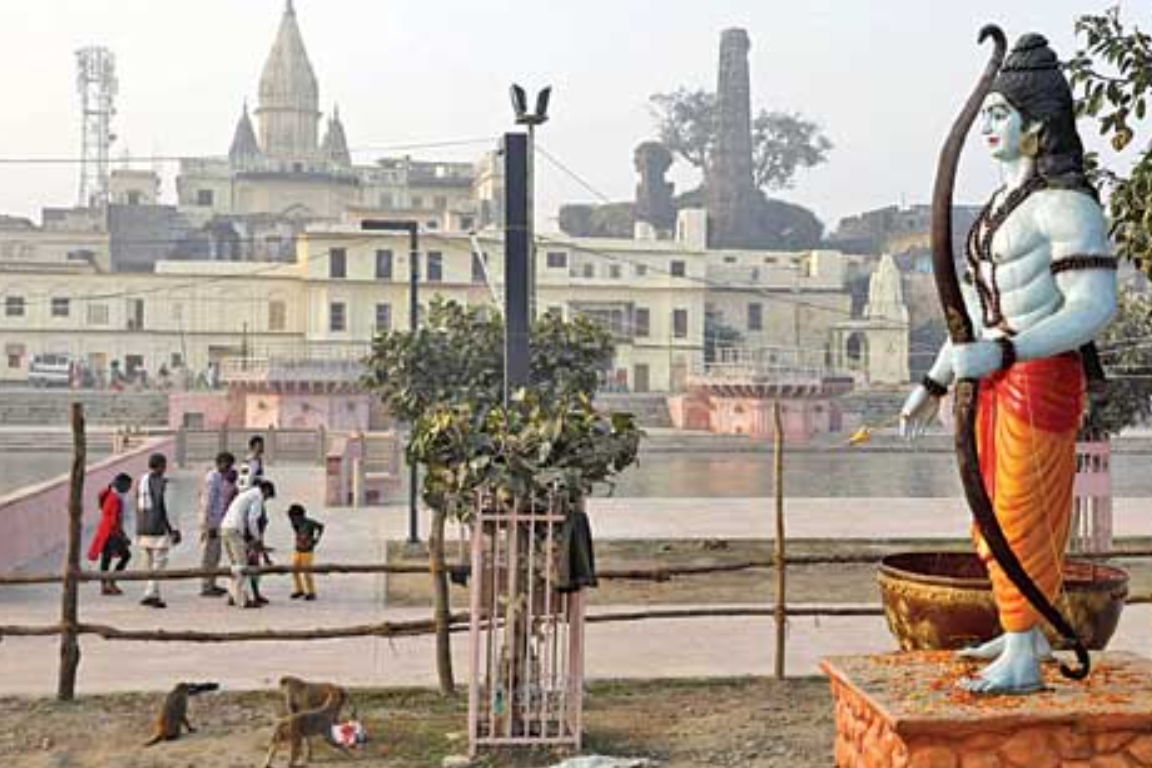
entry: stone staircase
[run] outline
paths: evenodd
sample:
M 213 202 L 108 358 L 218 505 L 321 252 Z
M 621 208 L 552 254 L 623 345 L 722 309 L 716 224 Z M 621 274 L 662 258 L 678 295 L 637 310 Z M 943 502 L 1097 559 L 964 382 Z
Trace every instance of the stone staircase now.
M 114 426 L 124 424 L 144 426 L 166 426 L 168 419 L 167 394 L 158 392 L 124 393 L 102 392 L 77 392 L 66 390 L 0 389 L 0 426 L 68 427 L 70 420 L 70 404 L 75 401 L 83 403 L 86 420 L 89 424 Z

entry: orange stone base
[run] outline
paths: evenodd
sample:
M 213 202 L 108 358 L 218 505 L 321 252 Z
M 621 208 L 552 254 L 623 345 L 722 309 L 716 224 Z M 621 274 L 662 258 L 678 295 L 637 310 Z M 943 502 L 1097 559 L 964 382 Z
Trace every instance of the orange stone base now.
M 1085 682 L 1063 680 L 1055 666 L 1045 671 L 1048 690 L 1033 695 L 980 697 L 956 689 L 956 681 L 980 669 L 977 664 L 957 660 L 951 652 L 912 652 L 869 656 L 834 657 L 822 661 L 821 668 L 830 677 L 836 720 L 835 766 L 845 768 L 1152 768 L 1152 662 L 1130 654 L 1101 654 L 1094 657 L 1094 672 Z

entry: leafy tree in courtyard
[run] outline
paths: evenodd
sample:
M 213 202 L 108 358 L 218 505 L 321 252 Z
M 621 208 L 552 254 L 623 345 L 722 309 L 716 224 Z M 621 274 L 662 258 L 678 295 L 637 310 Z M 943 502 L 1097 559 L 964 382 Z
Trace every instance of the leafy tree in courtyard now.
M 1145 118 L 1152 89 L 1152 37 L 1134 25 L 1125 25 L 1118 7 L 1101 14 L 1081 16 L 1075 24 L 1082 46 L 1068 65 L 1072 84 L 1077 91 L 1079 114 L 1095 119 L 1101 135 L 1108 138 L 1116 153 L 1133 152 L 1131 168 L 1127 175 L 1101 166 L 1099 157 L 1090 157 L 1103 191 L 1107 193 L 1112 235 L 1120 256 L 1133 260 L 1144 273 L 1152 274 L 1152 155 L 1147 137 L 1138 135 L 1137 128 L 1146 128 Z
M 437 299 L 431 304 L 425 324 L 413 332 L 393 331 L 377 335 L 368 364 L 367 385 L 380 396 L 393 415 L 412 424 L 407 458 L 425 467 L 421 494 L 434 513 L 429 550 L 433 579 L 437 636 L 437 664 L 442 692 L 454 691 L 450 652 L 448 584 L 444 565 L 444 528 L 449 515 L 466 518 L 472 510 L 471 493 L 482 486 L 509 494 L 532 497 L 554 487 L 574 498 L 589 492 L 595 483 L 607 481 L 635 460 L 641 434 L 629 414 L 602 414 L 592 407 L 592 396 L 615 351 L 608 330 L 582 317 L 568 322 L 550 313 L 533 323 L 529 390 L 517 394 L 508 408 L 503 405 L 504 335 L 502 316 L 488 307 L 466 307 Z
M 816 124 L 797 113 L 761 110 L 752 120 L 753 176 L 756 187 L 765 190 L 789 189 L 798 169 L 815 167 L 825 162 L 833 145 Z M 717 121 L 717 100 L 714 92 L 681 88 L 673 92 L 653 95 L 650 100 L 652 114 L 656 121 L 661 141 L 671 152 L 705 173 L 716 141 Z

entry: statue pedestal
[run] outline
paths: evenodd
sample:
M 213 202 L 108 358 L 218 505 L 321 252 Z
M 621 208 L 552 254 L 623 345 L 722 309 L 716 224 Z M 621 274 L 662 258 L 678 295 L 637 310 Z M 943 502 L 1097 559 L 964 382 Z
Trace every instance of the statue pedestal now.
M 1062 679 L 1054 665 L 1046 665 L 1045 676 L 1050 690 L 1026 696 L 978 696 L 955 689 L 955 681 L 976 671 L 980 665 L 959 660 L 950 652 L 906 652 L 881 655 L 831 657 L 820 664 L 830 679 L 836 718 L 835 765 L 839 768 L 1139 768 L 1152 766 L 1152 661 L 1124 653 L 1094 655 L 1092 676 L 1080 682 Z

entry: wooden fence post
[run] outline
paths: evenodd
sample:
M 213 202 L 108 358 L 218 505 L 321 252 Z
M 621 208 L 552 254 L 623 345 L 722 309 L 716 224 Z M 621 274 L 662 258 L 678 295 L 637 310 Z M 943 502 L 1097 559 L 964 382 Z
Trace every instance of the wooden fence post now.
M 84 483 L 86 470 L 86 445 L 83 407 L 78 401 L 71 404 L 71 425 L 73 440 L 73 457 L 68 508 L 68 535 L 62 594 L 60 665 L 57 697 L 61 701 L 74 701 L 76 679 L 80 658 L 80 649 L 78 639 L 79 612 L 78 601 L 78 577 L 80 566 Z
M 773 405 L 774 437 L 774 467 L 775 523 L 775 568 L 776 572 L 775 619 L 776 638 L 775 649 L 775 677 L 783 680 L 785 676 L 785 652 L 787 623 L 786 608 L 786 569 L 783 474 L 783 430 L 780 401 L 776 400 Z

